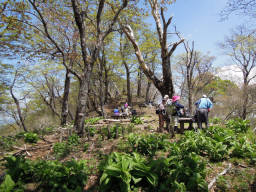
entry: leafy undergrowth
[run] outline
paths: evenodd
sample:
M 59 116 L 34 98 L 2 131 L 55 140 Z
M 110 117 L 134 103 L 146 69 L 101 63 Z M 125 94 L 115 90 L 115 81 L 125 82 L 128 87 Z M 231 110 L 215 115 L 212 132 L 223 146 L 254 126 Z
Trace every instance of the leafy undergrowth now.
M 208 191 L 208 185 L 215 176 L 226 168 L 228 163 L 232 163 L 232 168 L 228 173 L 218 178 L 216 183 L 210 191 L 250 191 L 256 184 L 256 138 L 249 126 L 249 122 L 238 119 L 230 120 L 224 125 L 216 125 L 205 130 L 195 131 L 185 131 L 185 135 L 177 135 L 175 139 L 170 139 L 169 135 L 155 132 L 157 124 L 143 122 L 141 118 L 134 118 L 133 123 L 104 125 L 97 127 L 93 125 L 100 122 L 100 118 L 87 119 L 85 123 L 86 138 L 79 138 L 72 130 L 72 126 L 68 126 L 63 129 L 46 128 L 35 133 L 21 134 L 11 137 L 0 137 L 1 150 L 5 157 L 2 161 L 2 167 L 6 174 L 1 181 L 0 191 L 76 191 L 121 191 L 125 192 L 136 191 Z M 23 150 L 25 157 L 13 150 L 26 147 L 29 151 Z

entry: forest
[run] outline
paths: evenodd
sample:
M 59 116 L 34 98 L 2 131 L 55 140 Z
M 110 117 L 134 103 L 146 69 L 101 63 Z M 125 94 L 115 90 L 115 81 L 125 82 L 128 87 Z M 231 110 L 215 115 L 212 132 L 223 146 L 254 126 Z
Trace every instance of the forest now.
M 256 191 L 256 33 L 254 25 L 250 25 L 245 21 L 231 30 L 215 48 L 222 51 L 230 60 L 229 66 L 215 66 L 217 56 L 199 49 L 196 41 L 186 36 L 174 23 L 175 15 L 170 15 L 170 8 L 181 0 L 18 0 L 1 0 L 0 6 L 0 192 L 45 191 L 90 192 L 105 191 L 122 192 L 139 191 L 179 192 L 186 191 Z M 179 95 L 188 117 L 193 119 L 196 109 L 195 102 L 205 94 L 212 100 L 213 107 L 209 114 L 209 128 L 198 129 L 195 121 L 192 128 L 186 122 L 184 133 L 179 125 L 174 138 L 165 130 L 159 134 L 159 115 L 155 112 L 164 95 Z M 256 0 L 225 0 L 226 4 L 220 10 L 216 20 L 231 20 L 232 15 L 248 19 L 253 23 L 256 19 L 254 11 L 256 7 Z M 136 113 L 120 118 L 112 115 L 115 108 L 120 108 L 126 104 Z M 240 78 L 225 78 L 239 70 Z

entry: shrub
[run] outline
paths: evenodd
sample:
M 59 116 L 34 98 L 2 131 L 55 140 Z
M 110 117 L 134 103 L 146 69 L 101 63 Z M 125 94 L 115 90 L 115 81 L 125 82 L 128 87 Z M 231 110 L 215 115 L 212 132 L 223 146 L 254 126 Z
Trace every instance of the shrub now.
M 85 130 L 88 134 L 88 130 L 90 135 L 92 138 L 96 133 L 96 128 L 95 127 L 87 126 L 86 125 Z
M 255 163 L 256 161 L 256 145 L 249 142 L 247 138 L 245 137 L 241 137 L 243 138 L 238 138 L 238 140 L 233 142 L 235 143 L 234 144 L 233 149 L 231 155 L 232 157 L 245 158 L 249 158 L 251 161 L 251 163 Z
M 219 124 L 223 121 L 221 120 L 223 119 L 216 117 L 215 118 L 208 120 L 214 124 Z
M 53 132 L 53 128 L 51 127 L 45 127 L 47 128 L 43 128 L 41 131 L 41 134 L 44 135 L 51 134 Z
M 5 175 L 5 178 L 3 182 L 0 186 L 0 191 L 6 192 L 10 192 L 13 191 L 13 190 L 15 186 L 15 184 L 10 175 L 6 174 L 8 175 Z
M 86 184 L 88 171 L 87 166 L 85 161 L 78 161 L 72 160 L 67 162 L 61 163 L 57 161 L 50 161 L 40 160 L 34 161 L 28 160 L 23 157 L 17 157 L 11 156 L 5 158 L 6 161 L 5 166 L 7 169 L 7 173 L 13 180 L 16 184 L 15 185 L 21 184 L 32 183 L 38 183 L 38 187 L 37 187 L 36 191 L 47 191 L 49 190 L 54 192 L 61 191 L 82 191 L 85 184 Z
M 131 155 L 114 152 L 108 158 L 105 165 L 102 168 L 103 173 L 100 179 L 100 191 L 113 191 L 111 190 L 120 191 L 131 191 L 131 188 L 135 188 L 137 185 L 145 183 L 148 185 L 153 187 L 157 185 L 157 176 L 151 172 L 150 167 L 146 165 L 146 160 L 138 154 L 134 153 Z
M 72 134 L 72 135 L 68 137 L 68 145 L 73 145 L 75 146 L 79 145 L 80 141 L 80 139 L 78 135 L 76 134 Z
M 21 132 L 15 135 L 15 136 L 17 139 L 24 138 L 24 134 L 27 132 Z
M 24 134 L 24 141 L 27 143 L 37 143 L 37 142 L 39 138 L 37 134 L 36 133 L 28 132 Z
M 35 163 L 34 170 L 35 170 L 33 175 L 34 175 L 36 181 L 40 183 L 39 188 L 46 190 L 57 191 L 70 191 L 72 188 L 72 191 L 82 191 L 83 187 L 86 183 L 87 179 L 87 174 L 88 170 L 87 168 L 86 161 L 80 160 L 82 161 L 78 161 L 73 160 L 62 163 L 55 161 L 39 161 Z
M 90 118 L 85 120 L 85 124 L 89 124 L 92 125 L 97 123 L 101 118 L 102 117 L 93 117 L 95 118 Z
M 223 177 L 225 176 L 221 176 L 217 179 L 216 184 L 216 191 L 219 192 L 223 192 L 228 191 L 229 187 L 227 180 Z
M 146 135 L 130 134 L 128 137 L 128 142 L 132 147 L 134 151 L 144 155 L 154 156 L 157 150 L 162 150 L 168 148 L 170 143 L 166 140 L 167 138 L 167 136 L 162 134 L 154 134 Z
M 111 127 L 107 127 L 107 126 L 102 128 L 101 131 L 102 137 L 106 137 L 104 136 L 108 137 L 109 136 L 109 138 L 115 138 L 122 133 L 122 126 L 120 124 L 116 124 Z M 109 133 L 110 135 L 108 135 L 108 130 L 109 128 Z
M 85 143 L 83 146 L 83 151 L 86 152 L 87 151 L 89 147 L 89 143 Z
M 3 150 L 9 151 L 13 149 L 13 145 L 17 144 L 15 143 L 17 142 L 15 137 L 7 136 L 8 137 L 2 136 L 0 136 L 0 145 Z
M 235 142 L 236 138 L 236 137 L 233 130 L 231 129 L 224 128 L 219 126 L 211 126 L 205 131 L 205 135 L 212 138 L 213 139 L 218 142 L 221 142 L 229 147 L 231 147 L 234 140 Z
M 180 156 L 172 156 L 168 158 L 162 158 L 154 160 L 150 159 L 148 161 L 143 157 L 136 153 L 132 153 L 132 155 L 123 153 L 118 153 L 114 152 L 107 158 L 106 162 L 102 166 L 102 174 L 100 180 L 100 191 L 136 191 L 136 189 L 142 191 L 206 191 L 209 189 L 205 180 L 206 173 L 205 172 L 205 164 L 198 155 L 191 153 L 181 158 Z
M 211 161 L 220 161 L 226 158 L 228 154 L 227 145 L 226 145 L 222 142 L 217 141 L 210 137 L 206 136 L 204 132 L 200 131 L 197 133 L 191 131 L 187 131 L 185 134 L 178 143 L 177 143 L 181 150 L 181 155 L 183 155 L 183 156 L 192 152 L 197 153 L 195 154 L 201 155 L 208 156 Z
M 128 133 L 132 133 L 135 127 L 134 123 L 130 123 L 126 126 L 128 127 L 126 128 Z
M 53 149 L 54 154 L 57 159 L 63 158 L 67 156 L 70 152 L 70 147 L 67 143 L 63 142 L 58 142 L 54 144 Z
M 131 120 L 131 124 L 132 123 L 136 124 L 134 125 L 143 124 L 143 122 L 141 118 L 136 116 L 132 116 Z
M 233 130 L 237 133 L 246 133 L 250 127 L 250 122 L 249 120 L 245 120 L 237 118 L 235 119 L 229 120 L 226 125 L 226 127 Z

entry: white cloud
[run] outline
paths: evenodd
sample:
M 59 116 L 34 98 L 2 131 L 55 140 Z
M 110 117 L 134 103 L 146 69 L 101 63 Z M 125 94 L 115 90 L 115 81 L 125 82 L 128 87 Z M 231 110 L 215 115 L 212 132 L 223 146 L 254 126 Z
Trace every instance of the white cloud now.
M 242 70 L 238 67 L 240 66 L 234 65 L 227 65 L 229 66 L 224 66 L 217 69 L 217 76 L 224 80 L 229 80 L 237 84 L 238 85 L 242 85 L 243 81 L 243 75 Z M 249 78 L 255 75 L 256 73 L 256 67 L 254 67 L 251 72 Z M 252 79 L 254 80 L 251 80 L 250 84 L 255 84 L 256 82 L 256 78 Z

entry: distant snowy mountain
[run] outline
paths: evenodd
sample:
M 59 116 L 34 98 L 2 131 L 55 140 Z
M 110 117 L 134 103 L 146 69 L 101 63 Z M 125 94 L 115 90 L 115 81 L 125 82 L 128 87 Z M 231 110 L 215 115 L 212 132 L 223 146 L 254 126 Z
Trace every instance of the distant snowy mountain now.
M 224 66 L 217 69 L 217 71 L 216 75 L 222 79 L 225 80 L 229 80 L 237 84 L 237 85 L 241 85 L 243 82 L 243 74 L 239 66 L 235 65 L 230 65 L 228 66 Z M 253 68 L 253 69 L 250 76 L 248 77 L 251 77 L 255 75 L 256 73 L 256 68 Z M 251 80 L 250 85 L 252 84 L 256 84 L 256 78 L 252 79 L 254 80 Z

